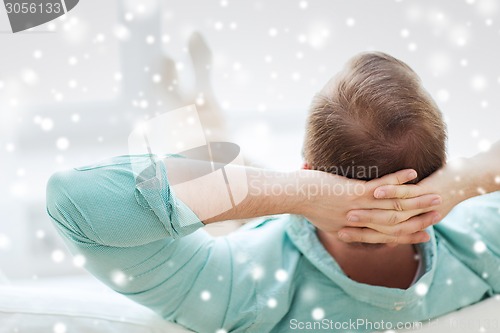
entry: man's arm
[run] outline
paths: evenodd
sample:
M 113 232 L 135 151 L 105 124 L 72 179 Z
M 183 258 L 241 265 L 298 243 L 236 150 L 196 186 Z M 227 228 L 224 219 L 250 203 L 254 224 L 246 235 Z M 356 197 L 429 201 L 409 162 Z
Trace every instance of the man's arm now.
M 402 209 L 411 217 L 431 210 L 434 201 L 440 197 L 433 195 L 423 195 L 417 198 L 377 200 L 372 197 L 376 187 L 388 184 L 397 185 L 411 180 L 414 172 L 406 170 L 369 182 L 348 179 L 319 171 L 303 170 L 292 172 L 282 172 L 239 166 L 226 166 L 227 175 L 242 171 L 247 176 L 234 182 L 237 186 L 246 187 L 249 191 L 240 202 L 227 206 L 227 188 L 216 184 L 212 178 L 202 183 L 181 180 L 193 178 L 185 172 L 199 173 L 199 165 L 207 163 L 178 158 L 170 158 L 157 163 L 157 167 L 164 170 L 165 175 L 158 171 L 153 179 L 138 184 L 132 163 L 140 163 L 133 160 L 114 164 L 92 168 L 83 171 L 79 169 L 57 174 L 49 181 L 47 197 L 48 211 L 53 216 L 61 216 L 66 222 L 65 227 L 83 240 L 87 238 L 104 245 L 125 247 L 141 245 L 167 237 L 180 238 L 209 223 L 220 221 L 286 213 L 303 215 L 319 228 L 329 232 L 336 232 L 348 223 L 346 216 L 349 210 L 362 207 L 391 210 Z M 380 242 L 394 242 L 391 234 L 402 236 L 398 241 L 402 243 L 420 242 L 426 234 L 418 231 L 433 223 L 431 215 L 427 219 L 416 224 L 409 223 L 397 224 L 402 221 L 390 221 L 383 233 L 374 237 Z M 373 222 L 387 225 L 387 221 L 374 217 Z
M 410 243 L 426 240 L 426 232 L 419 232 L 436 221 L 434 214 L 426 214 L 413 221 L 410 217 L 429 212 L 440 198 L 436 195 L 425 195 L 415 198 L 403 199 L 395 198 L 383 200 L 373 198 L 373 190 L 383 184 L 402 184 L 413 179 L 416 174 L 413 170 L 404 170 L 369 182 L 354 180 L 314 170 L 299 170 L 291 172 L 282 172 L 248 167 L 229 165 L 215 165 L 215 170 L 220 173 L 223 167 L 230 180 L 226 186 L 220 186 L 220 177 L 198 177 L 197 181 L 183 182 L 179 180 L 193 179 L 195 175 L 206 175 L 210 171 L 210 163 L 198 160 L 170 158 L 165 160 L 167 166 L 170 182 L 177 197 L 189 207 L 205 224 L 219 221 L 288 213 L 303 215 L 317 227 L 327 232 L 336 232 L 348 223 L 346 215 L 349 210 L 360 207 L 376 209 L 386 209 L 390 211 L 402 210 L 405 214 L 401 220 L 393 221 L 380 220 L 374 216 L 373 223 L 379 223 L 385 226 L 384 232 L 376 235 L 375 239 L 379 242 L 394 242 L 394 233 L 400 236 L 398 243 Z M 244 199 L 227 205 L 227 186 L 234 192 L 244 192 Z M 397 223 L 411 219 L 402 225 Z M 240 193 L 235 196 L 242 197 Z M 175 185 L 180 182 L 181 186 Z

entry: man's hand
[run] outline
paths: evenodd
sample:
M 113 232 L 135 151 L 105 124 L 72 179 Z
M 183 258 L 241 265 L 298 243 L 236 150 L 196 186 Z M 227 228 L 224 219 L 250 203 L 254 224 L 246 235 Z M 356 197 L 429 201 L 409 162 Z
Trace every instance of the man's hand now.
M 400 244 L 426 242 L 429 238 L 424 229 L 436 223 L 441 219 L 440 214 L 432 211 L 442 202 L 440 195 L 423 193 L 406 197 L 402 195 L 395 195 L 385 199 L 375 198 L 374 192 L 382 186 L 391 186 L 391 188 L 401 192 L 400 188 L 407 188 L 403 184 L 416 178 L 418 174 L 413 170 L 403 170 L 368 182 L 350 179 L 321 172 L 306 170 L 307 173 L 314 173 L 313 177 L 309 176 L 308 184 L 311 196 L 304 201 L 305 205 L 298 213 L 304 216 L 319 229 L 332 233 L 339 232 L 339 237 L 347 242 L 388 243 Z M 314 186 L 319 186 L 319 191 L 312 192 Z M 348 238 L 355 231 L 354 237 Z
M 400 210 L 359 208 L 350 211 L 347 216 L 350 221 L 349 226 L 340 230 L 339 234 L 348 235 L 349 239 L 341 237 L 345 242 L 364 242 L 373 243 L 376 238 L 381 236 L 378 232 L 387 233 L 387 228 L 380 224 L 384 221 L 397 221 L 399 228 L 407 228 L 406 224 L 418 225 L 419 222 L 422 227 L 427 224 L 422 221 L 431 213 L 438 222 L 442 219 L 457 205 L 463 201 L 476 196 L 500 190 L 500 142 L 492 146 L 490 151 L 479 154 L 471 158 L 454 160 L 427 178 L 414 185 L 401 185 L 387 184 L 379 186 L 373 193 L 374 198 L 384 201 L 390 199 L 408 200 L 414 198 L 424 198 L 433 193 L 439 196 L 431 206 L 421 207 L 422 216 L 417 214 L 419 210 L 404 211 Z M 365 227 L 369 229 L 352 228 L 360 226 Z M 358 221 L 353 222 L 353 218 Z

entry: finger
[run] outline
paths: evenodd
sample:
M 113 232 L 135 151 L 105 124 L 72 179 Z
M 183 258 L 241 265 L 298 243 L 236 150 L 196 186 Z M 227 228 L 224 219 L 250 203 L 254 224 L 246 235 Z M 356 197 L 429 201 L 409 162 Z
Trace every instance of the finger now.
M 424 194 L 421 186 L 417 185 L 383 185 L 376 188 L 374 193 L 374 197 L 378 199 L 389 198 L 410 198 L 419 196 Z
M 366 204 L 366 210 L 384 210 L 407 211 L 425 209 L 439 205 L 443 202 L 440 196 L 435 194 L 429 194 L 407 199 L 380 199 L 372 200 Z
M 394 225 L 407 220 L 410 218 L 432 210 L 441 204 L 441 197 L 433 194 L 429 194 L 420 197 L 398 201 L 400 202 L 395 204 L 393 203 L 388 205 L 389 209 L 366 209 L 352 210 L 347 213 L 347 220 L 351 226 L 365 226 L 369 224 Z M 393 209 L 395 205 L 399 209 Z
M 374 209 L 370 210 L 360 210 L 350 211 L 347 216 L 348 222 L 346 225 L 352 227 L 367 227 L 372 228 L 372 226 L 393 226 L 399 223 L 407 220 L 413 216 L 413 214 L 419 214 L 422 212 L 406 211 L 383 210 L 381 209 Z
M 370 186 L 374 189 L 380 186 L 385 185 L 400 185 L 408 182 L 414 180 L 417 176 L 417 172 L 412 169 L 404 169 L 391 174 L 386 175 L 380 178 L 374 179 L 370 181 L 366 184 Z
M 366 227 L 385 234 L 388 235 L 399 237 L 415 233 L 423 230 L 433 225 L 438 223 L 441 219 L 439 213 L 433 211 L 409 218 L 408 220 L 402 223 L 391 225 L 367 224 Z
M 398 237 L 389 235 L 382 234 L 374 230 L 367 228 L 342 228 L 338 233 L 339 239 L 347 243 L 357 242 L 374 244 L 379 243 L 391 245 L 392 244 L 414 244 L 419 243 L 426 242 L 430 240 L 430 236 L 424 231 L 420 231 L 413 234 L 401 236 Z
M 196 86 L 198 93 L 202 93 L 209 94 L 212 90 L 210 82 L 210 73 L 212 65 L 212 53 L 208 45 L 202 35 L 198 32 L 194 32 L 189 39 L 188 47 L 191 58 L 193 65 L 196 82 Z

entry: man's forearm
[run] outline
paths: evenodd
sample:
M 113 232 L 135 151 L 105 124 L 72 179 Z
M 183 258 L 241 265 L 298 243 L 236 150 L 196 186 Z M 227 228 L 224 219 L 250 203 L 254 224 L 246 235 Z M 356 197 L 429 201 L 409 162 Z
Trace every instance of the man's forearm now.
M 479 157 L 482 161 L 483 159 L 482 165 L 484 165 L 486 169 L 485 177 L 482 181 L 482 186 L 486 192 L 500 191 L 500 141 L 499 141 L 493 145 L 489 152 L 481 154 Z
M 290 172 L 273 171 L 250 167 L 227 165 L 223 168 L 217 168 L 220 177 L 213 173 L 200 181 L 186 182 L 176 185 L 175 176 L 170 178 L 172 188 L 177 198 L 187 205 L 205 224 L 227 220 L 248 218 L 285 213 L 301 213 L 301 209 L 305 204 L 306 190 L 300 188 L 306 186 L 308 181 L 314 181 L 305 176 L 306 170 L 301 170 Z M 203 161 L 174 160 L 167 163 L 170 170 L 168 174 L 172 174 L 172 169 L 181 169 L 183 174 L 187 172 L 186 165 L 204 168 Z M 184 174 L 181 178 L 190 178 Z
M 493 192 L 500 191 L 500 142 L 495 143 L 489 151 L 481 153 L 475 156 L 462 161 L 463 166 L 460 177 L 467 180 L 466 185 L 459 190 L 463 191 L 464 198 L 470 198 L 479 195 Z
M 305 199 L 297 189 L 301 186 L 304 180 L 301 176 L 302 171 L 288 172 L 271 171 L 254 168 L 246 168 L 248 192 L 246 196 L 241 202 L 230 209 L 218 215 L 203 222 L 208 223 L 232 219 L 239 219 L 256 217 L 277 214 L 292 213 L 300 214 Z

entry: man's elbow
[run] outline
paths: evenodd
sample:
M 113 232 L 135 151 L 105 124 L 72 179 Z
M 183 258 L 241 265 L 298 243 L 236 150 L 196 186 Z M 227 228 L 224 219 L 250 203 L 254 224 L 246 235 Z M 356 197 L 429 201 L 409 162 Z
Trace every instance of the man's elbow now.
M 78 175 L 73 169 L 68 171 L 58 172 L 52 175 L 48 181 L 46 191 L 46 205 L 47 211 L 57 229 L 63 233 L 66 237 L 83 241 L 88 238 L 81 232 L 84 228 L 85 222 L 83 218 L 82 213 L 75 204 L 77 200 L 73 195 L 79 184 Z
M 69 199 L 67 190 L 70 185 L 70 177 L 68 177 L 68 172 L 58 172 L 53 174 L 48 181 L 46 191 L 46 199 L 47 211 L 53 218 L 60 215 L 61 211 L 60 210 L 61 207 L 67 206 Z

